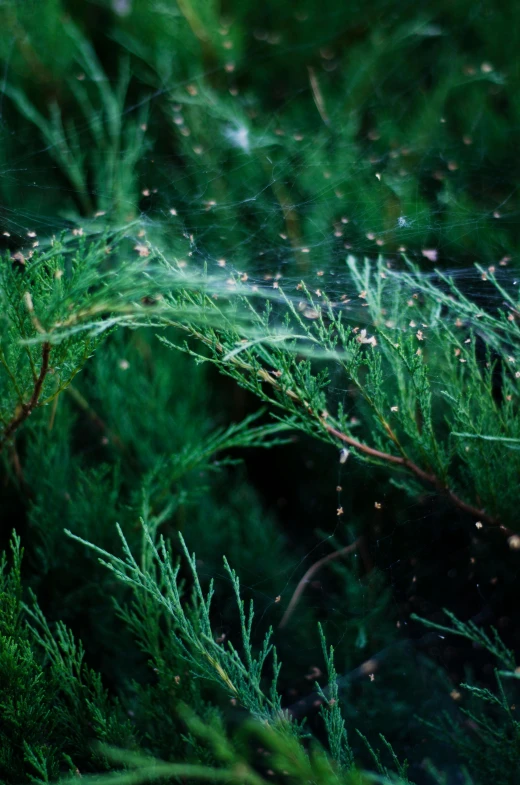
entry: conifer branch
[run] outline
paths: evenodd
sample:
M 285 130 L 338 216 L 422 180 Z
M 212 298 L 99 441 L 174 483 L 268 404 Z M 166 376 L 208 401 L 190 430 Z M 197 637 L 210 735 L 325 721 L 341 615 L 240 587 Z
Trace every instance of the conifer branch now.
M 329 435 L 347 444 L 362 453 L 381 462 L 393 464 L 401 467 L 417 477 L 421 481 L 447 496 L 453 504 L 465 512 L 490 525 L 499 526 L 504 533 L 510 536 L 512 531 L 500 524 L 499 520 L 490 515 L 486 511 L 463 500 L 434 473 L 426 471 L 404 454 L 399 456 L 387 453 L 362 443 L 328 423 L 324 417 L 318 415 L 295 391 L 286 388 L 278 382 L 276 377 L 272 375 L 264 368 L 256 368 L 251 364 L 227 354 L 226 362 L 237 368 L 239 372 L 255 374 L 261 381 L 268 384 L 278 393 L 289 398 L 293 405 L 303 406 L 306 411 L 314 418 Z M 205 335 L 190 325 L 175 322 L 175 326 L 187 332 L 192 336 L 206 345 L 218 355 L 225 355 L 225 348 L 221 342 Z
M 335 551 L 323 557 L 311 565 L 299 582 L 293 594 L 285 612 L 279 624 L 279 628 L 284 628 L 287 624 L 295 609 L 302 595 L 304 590 L 310 579 L 322 566 L 331 561 L 342 556 L 345 556 L 358 548 L 360 542 L 359 537 L 355 542 L 337 551 Z
M 20 405 L 19 409 L 7 426 L 0 438 L 0 452 L 5 444 L 11 437 L 19 427 L 31 414 L 38 405 L 41 392 L 49 367 L 49 362 L 51 349 L 51 345 L 48 341 L 42 344 L 42 359 L 39 373 L 35 381 L 33 390 L 29 401 Z
M 419 466 L 408 458 L 397 456 L 377 450 L 361 443 L 322 421 L 325 428 L 330 434 L 365 454 L 383 461 L 396 464 L 404 467 L 424 482 L 432 485 L 439 491 L 445 493 L 452 502 L 462 510 L 494 526 L 499 525 L 499 521 L 490 515 L 484 510 L 467 503 L 449 488 L 445 486 L 435 474 L 426 472 Z M 513 533 L 501 525 L 501 529 L 509 535 Z
M 77 406 L 88 416 L 91 421 L 102 433 L 106 434 L 112 444 L 121 452 L 125 452 L 125 447 L 119 435 L 113 432 L 90 404 L 88 400 L 82 395 L 80 391 L 70 384 L 64 389 L 71 397 Z

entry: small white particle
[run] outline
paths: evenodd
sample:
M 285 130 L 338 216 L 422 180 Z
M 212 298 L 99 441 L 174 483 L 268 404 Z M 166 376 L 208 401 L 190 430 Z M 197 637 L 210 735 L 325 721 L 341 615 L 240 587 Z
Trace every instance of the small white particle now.
M 240 125 L 235 127 L 228 127 L 225 132 L 225 135 L 228 140 L 233 146 L 241 149 L 248 154 L 250 153 L 250 146 L 249 131 L 247 127 L 243 125 Z

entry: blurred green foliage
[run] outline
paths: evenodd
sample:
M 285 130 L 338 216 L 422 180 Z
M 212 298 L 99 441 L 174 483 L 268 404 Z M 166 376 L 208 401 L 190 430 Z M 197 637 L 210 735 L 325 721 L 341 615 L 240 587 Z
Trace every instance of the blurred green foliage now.
M 21 567 L 18 539 L 0 585 L 0 778 L 4 783 L 41 782 L 120 769 L 121 784 L 165 777 L 251 782 L 384 783 L 515 783 L 518 757 L 514 662 L 494 681 L 492 651 L 477 633 L 456 644 L 409 621 L 412 610 L 438 624 L 441 608 L 497 626 L 512 650 L 518 646 L 517 552 L 497 528 L 475 529 L 474 517 L 407 479 L 393 478 L 381 465 L 339 464 L 330 440 L 320 446 L 311 427 L 296 436 L 269 420 L 248 392 L 163 345 L 179 341 L 169 321 L 193 318 L 189 308 L 170 313 L 162 294 L 165 276 L 201 271 L 283 286 L 304 277 L 311 289 L 330 281 L 338 298 L 347 297 L 346 258 L 383 256 L 399 269 L 403 251 L 429 275 L 434 266 L 455 272 L 464 329 L 473 330 L 467 369 L 457 365 L 441 324 L 452 305 L 449 288 L 428 277 L 407 282 L 425 300 L 442 304 L 426 386 L 408 397 L 411 423 L 427 422 L 454 368 L 469 405 L 455 410 L 462 434 L 438 460 L 455 463 L 464 497 L 501 513 L 514 529 L 518 384 L 507 354 L 516 350 L 514 276 L 518 269 L 519 166 L 514 131 L 520 125 L 519 10 L 512 0 L 340 3 L 215 0 L 2 0 L 0 12 L 0 244 L 5 253 L 1 278 L 2 548 L 16 528 L 27 551 Z M 100 566 L 93 552 L 64 536 L 63 529 L 113 555 L 119 546 L 116 521 L 149 584 L 162 578 L 143 536 L 143 526 L 164 537 L 176 562 L 180 534 L 198 559 L 178 572 L 194 646 L 200 631 L 204 653 L 244 639 L 230 572 L 221 565 L 224 554 L 240 578 L 244 601 L 255 600 L 251 658 L 272 624 L 281 661 L 280 700 L 294 711 L 293 728 L 248 726 L 238 700 L 190 673 L 177 642 L 179 620 Z M 350 435 L 360 438 L 361 406 L 330 363 L 332 404 Z M 276 629 L 300 580 L 312 563 L 358 541 L 364 546 L 314 575 L 286 629 Z M 386 393 L 401 385 L 398 365 L 368 368 Z M 215 592 L 209 628 L 197 628 L 211 578 Z M 508 293 L 475 285 L 474 262 Z M 249 353 L 270 372 L 275 353 L 260 345 Z M 420 460 L 431 459 L 423 432 L 413 442 Z M 460 680 L 475 683 L 461 708 Z M 245 333 L 231 325 L 229 353 Z M 162 340 L 141 326 L 156 317 Z M 472 450 L 476 432 L 496 439 Z M 332 703 L 318 712 L 315 703 L 331 690 Z M 318 621 L 335 651 L 319 644 Z M 447 429 L 443 411 L 434 423 L 442 436 Z M 188 603 L 198 575 L 202 594 Z M 255 701 L 268 688 L 259 676 Z M 502 318 L 511 332 L 504 344 Z

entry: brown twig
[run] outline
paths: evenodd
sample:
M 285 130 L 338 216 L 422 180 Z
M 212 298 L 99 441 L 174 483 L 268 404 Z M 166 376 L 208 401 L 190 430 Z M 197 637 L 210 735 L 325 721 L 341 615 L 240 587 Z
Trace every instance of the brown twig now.
M 335 559 L 345 555 L 357 549 L 360 543 L 359 538 L 355 542 L 322 558 L 311 565 L 299 582 L 293 594 L 285 612 L 278 626 L 281 628 L 285 627 L 288 621 L 295 609 L 307 584 L 312 576 L 325 564 Z
M 234 356 L 230 362 L 243 370 L 253 373 L 279 392 L 289 397 L 294 402 L 302 406 L 317 419 L 323 428 L 331 435 L 362 453 L 378 460 L 400 466 L 413 474 L 424 483 L 431 485 L 441 493 L 445 494 L 454 504 L 467 513 L 490 525 L 499 527 L 507 536 L 511 536 L 513 532 L 484 510 L 466 502 L 442 482 L 438 476 L 431 472 L 427 472 L 406 456 L 396 456 L 368 446 L 328 424 L 324 418 L 320 416 L 295 392 L 282 386 L 266 369 L 256 369 L 248 363 L 239 360 Z M 191 327 L 176 323 L 175 325 L 189 332 L 195 337 L 221 354 L 225 351 L 222 345 L 209 339 Z
M 450 489 L 444 485 L 434 473 L 429 473 L 420 468 L 419 466 L 409 459 L 401 456 L 395 456 L 370 447 L 361 443 L 344 433 L 327 424 L 325 421 L 321 420 L 326 430 L 337 438 L 362 452 L 375 458 L 402 466 L 414 474 L 421 480 L 432 485 L 438 490 L 446 494 L 455 505 L 482 521 L 483 520 L 492 525 L 498 525 L 498 521 L 483 510 L 476 507 L 464 501 Z M 510 533 L 505 527 L 500 527 Z
M 64 389 L 72 398 L 79 408 L 87 414 L 87 415 L 100 431 L 106 434 L 107 439 L 109 439 L 112 445 L 122 452 L 126 449 L 124 444 L 118 435 L 110 429 L 106 423 L 93 408 L 88 401 L 72 384 Z
M 38 402 L 49 366 L 49 362 L 51 349 L 51 345 L 48 341 L 42 344 L 42 360 L 39 373 L 35 381 L 33 391 L 29 401 L 20 405 L 15 415 L 8 424 L 0 438 L 0 452 L 6 443 L 12 436 L 19 427 L 31 414 L 34 409 L 38 406 Z
M 326 126 L 330 126 L 330 120 L 326 109 L 325 104 L 319 83 L 315 72 L 312 67 L 308 67 L 309 80 L 315 105 L 322 120 Z

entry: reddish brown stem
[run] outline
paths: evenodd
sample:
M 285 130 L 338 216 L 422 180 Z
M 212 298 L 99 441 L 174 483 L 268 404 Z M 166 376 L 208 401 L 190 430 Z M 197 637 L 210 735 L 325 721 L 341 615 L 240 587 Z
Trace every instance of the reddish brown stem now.
M 39 374 L 35 381 L 33 390 L 30 400 L 26 403 L 21 404 L 16 414 L 8 424 L 4 432 L 0 438 L 0 450 L 2 450 L 5 444 L 12 436 L 19 427 L 31 414 L 34 409 L 38 406 L 38 402 L 49 366 L 49 361 L 51 349 L 51 343 L 45 342 L 42 346 L 42 360 Z
M 401 456 L 395 456 L 378 450 L 365 445 L 322 421 L 322 423 L 328 432 L 332 435 L 363 453 L 380 460 L 402 466 L 414 474 L 422 481 L 432 485 L 440 491 L 446 494 L 454 504 L 468 513 L 476 517 L 481 521 L 485 521 L 492 525 L 499 525 L 498 521 L 483 510 L 469 504 L 456 495 L 452 490 L 446 487 L 434 473 L 429 473 L 425 471 L 412 461 Z M 500 527 L 507 533 L 511 533 L 509 530 L 502 526 Z
M 335 559 L 345 555 L 357 549 L 360 543 L 359 539 L 352 544 L 330 554 L 322 558 L 310 566 L 298 584 L 293 594 L 285 612 L 279 624 L 279 628 L 284 628 L 295 609 L 307 584 L 312 576 L 325 564 Z
M 98 427 L 101 432 L 105 433 L 112 444 L 118 449 L 123 452 L 125 451 L 125 446 L 117 434 L 112 431 L 84 397 L 76 388 L 70 385 L 66 388 L 66 392 L 72 397 L 74 401 L 90 418 L 94 424 Z
M 490 515 L 484 510 L 467 503 L 443 483 L 434 473 L 426 471 L 406 457 L 393 455 L 373 448 L 358 441 L 328 424 L 323 417 L 317 417 L 320 423 L 328 433 L 359 451 L 376 459 L 401 466 L 412 473 L 423 482 L 436 488 L 439 492 L 443 493 L 458 507 L 479 520 L 500 528 L 507 536 L 511 536 L 513 531 L 500 524 L 499 520 Z M 265 369 L 257 369 L 256 373 L 262 380 L 307 409 L 311 414 L 315 415 L 308 405 L 294 392 L 281 386 Z M 218 351 L 222 354 L 224 350 L 221 344 L 212 342 L 191 328 L 192 335 Z M 251 365 L 241 362 L 234 358 L 232 363 L 243 369 L 252 372 L 256 371 Z

